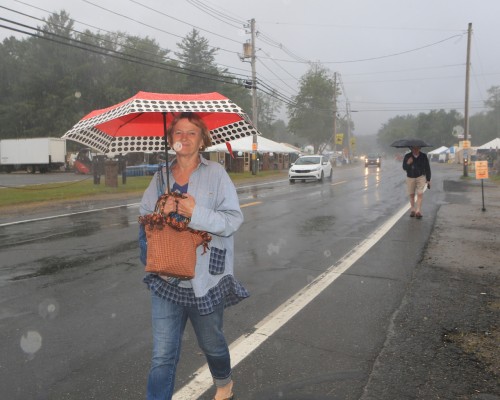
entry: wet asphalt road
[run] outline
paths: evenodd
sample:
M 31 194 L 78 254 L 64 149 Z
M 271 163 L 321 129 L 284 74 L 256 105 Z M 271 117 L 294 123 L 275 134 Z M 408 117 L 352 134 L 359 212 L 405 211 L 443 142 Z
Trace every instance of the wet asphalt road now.
M 149 294 L 141 280 L 143 273 L 138 260 L 137 233 L 138 206 L 130 201 L 128 206 L 26 223 L 0 226 L 0 386 L 6 399 L 136 399 L 144 397 L 151 347 L 149 307 Z M 233 369 L 238 399 L 359 399 L 376 358 L 384 343 L 392 314 L 400 305 L 405 289 L 429 236 L 437 206 L 444 196 L 438 183 L 449 172 L 434 167 L 433 189 L 425 194 L 424 219 L 417 221 L 403 216 L 380 240 L 312 301 L 245 358 Z M 238 189 L 245 222 L 236 237 L 237 277 L 251 293 L 250 298 L 226 311 L 225 326 L 228 343 L 255 331 L 255 325 L 288 299 L 345 256 L 406 204 L 403 172 L 399 164 L 386 160 L 381 169 L 357 167 L 336 170 L 332 182 L 290 184 L 286 181 L 244 186 Z M 205 363 L 196 346 L 192 330 L 187 328 L 177 378 L 177 389 L 189 383 L 192 374 Z M 199 398 L 211 399 L 211 389 Z

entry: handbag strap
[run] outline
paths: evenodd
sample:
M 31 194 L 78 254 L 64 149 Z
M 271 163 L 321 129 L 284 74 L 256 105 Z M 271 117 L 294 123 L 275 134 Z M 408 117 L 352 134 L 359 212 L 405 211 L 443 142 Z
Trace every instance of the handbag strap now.
M 168 215 L 164 213 L 163 209 L 168 198 L 172 196 L 177 198 L 181 198 L 184 196 L 182 194 L 174 192 L 169 193 L 165 193 L 160 196 L 159 197 L 156 203 L 154 213 L 152 214 L 156 215 L 156 221 L 166 224 L 179 231 L 189 230 L 188 225 L 191 219 L 182 215 L 178 214 L 177 207 L 175 212 L 170 212 Z

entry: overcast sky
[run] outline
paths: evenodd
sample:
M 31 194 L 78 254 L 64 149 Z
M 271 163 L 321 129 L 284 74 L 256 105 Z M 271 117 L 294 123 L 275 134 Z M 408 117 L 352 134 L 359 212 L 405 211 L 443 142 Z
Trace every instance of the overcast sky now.
M 153 38 L 165 49 L 177 50 L 176 45 L 194 27 L 209 41 L 210 45 L 218 48 L 217 63 L 228 68 L 234 74 L 250 76 L 250 64 L 239 59 L 243 43 L 251 38 L 244 24 L 255 18 L 257 33 L 257 76 L 266 86 L 276 89 L 285 97 L 290 99 L 297 94 L 299 79 L 310 68 L 310 62 L 318 62 L 340 77 L 344 94 L 339 99 L 339 115 L 344 118 L 348 102 L 352 111 L 351 116 L 355 124 L 355 135 L 375 134 L 385 122 L 397 115 L 417 114 L 435 109 L 455 109 L 464 114 L 465 75 L 468 23 L 472 23 L 470 96 L 470 115 L 484 111 L 483 104 L 488 97 L 487 90 L 493 86 L 500 86 L 500 47 L 499 0 L 358 0 L 345 1 L 325 0 L 121 0 L 25 0 L 0 0 L 0 5 L 39 18 L 46 18 L 49 12 L 67 11 L 75 21 L 75 30 L 123 31 L 131 34 Z M 3 17 L 35 26 L 43 23 L 3 9 Z M 12 31 L 0 27 L 0 39 L 13 35 Z

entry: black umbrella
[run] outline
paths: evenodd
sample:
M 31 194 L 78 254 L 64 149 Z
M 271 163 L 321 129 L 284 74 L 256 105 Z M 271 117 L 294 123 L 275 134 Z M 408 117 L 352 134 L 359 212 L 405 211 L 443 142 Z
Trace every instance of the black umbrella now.
M 427 143 L 423 140 L 414 138 L 407 138 L 403 139 L 400 139 L 393 142 L 390 146 L 393 147 L 399 148 L 424 147 L 432 147 L 433 145 Z

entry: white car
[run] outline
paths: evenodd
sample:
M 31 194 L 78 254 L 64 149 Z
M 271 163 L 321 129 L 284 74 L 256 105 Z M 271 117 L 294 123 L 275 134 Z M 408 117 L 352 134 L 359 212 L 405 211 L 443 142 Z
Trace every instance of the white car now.
M 328 157 L 320 155 L 309 155 L 300 157 L 293 163 L 289 170 L 288 176 L 290 183 L 294 183 L 297 180 L 313 179 L 321 182 L 325 178 L 332 179 L 333 173 L 333 169 Z

